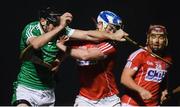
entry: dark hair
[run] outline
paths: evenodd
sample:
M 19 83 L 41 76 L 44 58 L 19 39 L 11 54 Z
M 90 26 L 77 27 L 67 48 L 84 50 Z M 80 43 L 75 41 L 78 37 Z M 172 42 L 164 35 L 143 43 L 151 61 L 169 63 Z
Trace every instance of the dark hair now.
M 42 18 L 44 18 L 48 20 L 48 23 L 50 23 L 54 25 L 55 26 L 56 26 L 60 23 L 59 22 L 58 16 L 62 15 L 56 10 L 51 7 L 47 7 L 43 9 L 40 9 L 38 12 L 39 19 Z

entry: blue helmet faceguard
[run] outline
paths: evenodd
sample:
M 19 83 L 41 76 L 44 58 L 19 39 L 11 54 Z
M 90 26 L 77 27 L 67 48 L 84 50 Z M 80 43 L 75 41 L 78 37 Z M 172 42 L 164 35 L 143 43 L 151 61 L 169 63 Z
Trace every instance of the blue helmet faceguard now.
M 106 28 L 109 23 L 114 25 L 117 26 L 121 26 L 122 25 L 122 21 L 121 17 L 110 11 L 101 11 L 97 18 L 97 22 L 102 22 L 103 24 L 103 28 Z

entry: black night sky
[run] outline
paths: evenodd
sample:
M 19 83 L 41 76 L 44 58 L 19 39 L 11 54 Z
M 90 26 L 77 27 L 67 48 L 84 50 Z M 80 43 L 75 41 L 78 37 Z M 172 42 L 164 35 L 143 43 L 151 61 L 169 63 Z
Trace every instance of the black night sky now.
M 19 48 L 20 34 L 25 25 L 32 21 L 37 20 L 37 12 L 41 7 L 48 6 L 53 6 L 63 12 L 71 12 L 74 17 L 73 22 L 69 25 L 73 28 L 84 29 L 95 29 L 95 25 L 91 18 L 96 18 L 99 12 L 103 10 L 109 10 L 114 12 L 118 14 L 122 17 L 124 25 L 124 30 L 129 34 L 132 39 L 144 45 L 146 41 L 146 32 L 150 24 L 161 24 L 167 27 L 167 29 L 169 40 L 169 45 L 167 51 L 173 56 L 174 60 L 173 71 L 170 75 L 170 87 L 174 87 L 179 84 L 180 80 L 178 76 L 180 75 L 179 71 L 178 66 L 180 62 L 180 54 L 179 47 L 180 45 L 178 37 L 179 35 L 180 16 L 179 12 L 180 8 L 176 0 L 125 0 L 25 0 L 18 1 L 20 0 L 13 1 L 7 0 L 1 3 L 0 12 L 1 16 L 1 40 L 0 44 L 1 48 L 0 56 L 1 60 L 1 78 L 0 83 L 1 87 L 0 94 L 0 105 L 10 105 L 12 90 L 13 82 L 16 78 L 19 68 L 20 62 L 18 58 L 19 54 Z M 76 94 L 78 90 L 78 75 L 72 59 L 68 58 L 61 66 L 58 82 L 56 90 L 56 105 L 72 105 Z M 117 58 L 118 64 L 119 66 L 115 72 L 116 77 L 118 82 L 123 67 L 129 54 L 138 48 L 130 43 L 122 43 L 121 47 L 119 47 L 119 52 Z M 119 86 L 121 84 L 117 83 Z

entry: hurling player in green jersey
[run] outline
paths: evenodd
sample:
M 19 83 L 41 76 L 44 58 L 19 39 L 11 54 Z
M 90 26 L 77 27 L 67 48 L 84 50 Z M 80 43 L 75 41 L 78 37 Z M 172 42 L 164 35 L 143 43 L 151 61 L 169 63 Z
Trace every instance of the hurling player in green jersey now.
M 54 74 L 58 69 L 60 63 L 60 59 L 57 58 L 58 52 L 58 50 L 56 46 L 56 41 L 61 31 L 66 27 L 68 23 L 70 23 L 72 19 L 72 15 L 68 12 L 64 13 L 61 15 L 55 12 L 55 11 L 48 7 L 48 8 L 39 11 L 39 20 L 37 21 L 32 22 L 26 25 L 22 32 L 20 44 L 20 51 L 22 52 L 25 48 L 29 46 L 29 45 L 32 46 L 33 51 L 31 51 L 31 53 L 39 58 L 42 62 L 46 62 L 47 63 L 52 64 L 51 70 L 30 60 L 24 60 L 22 63 L 19 74 L 18 73 L 17 79 L 14 83 L 14 91 L 12 101 L 12 105 L 14 105 L 21 106 L 19 105 L 26 106 L 30 105 L 33 106 L 38 106 L 43 105 L 45 106 L 54 105 L 55 101 L 54 89 L 55 85 Z

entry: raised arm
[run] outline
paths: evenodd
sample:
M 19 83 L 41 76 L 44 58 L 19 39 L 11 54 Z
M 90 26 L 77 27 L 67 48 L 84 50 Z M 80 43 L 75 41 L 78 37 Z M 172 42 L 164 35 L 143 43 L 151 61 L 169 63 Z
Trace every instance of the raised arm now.
M 37 36 L 32 35 L 32 37 L 28 39 L 27 44 L 31 44 L 34 49 L 38 49 L 44 45 L 57 35 L 57 33 L 59 33 L 63 28 L 64 30 L 64 27 L 68 24 L 66 23 L 72 20 L 72 15 L 69 13 L 65 13 L 61 16 L 60 16 L 59 20 L 60 20 L 59 26 L 58 26 L 54 28 L 51 27 L 54 25 L 44 25 L 46 26 L 48 31 L 40 36 L 37 37 Z M 42 19 L 41 21 L 45 20 L 46 19 Z M 30 34 L 32 34 L 31 32 Z

